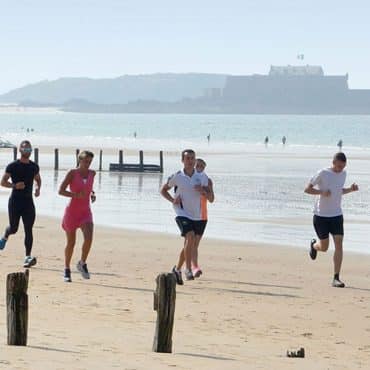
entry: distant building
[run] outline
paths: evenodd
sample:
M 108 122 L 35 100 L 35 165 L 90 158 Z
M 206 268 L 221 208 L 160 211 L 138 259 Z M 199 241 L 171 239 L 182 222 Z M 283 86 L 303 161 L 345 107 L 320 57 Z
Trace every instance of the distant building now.
M 287 65 L 289 66 L 271 66 L 270 68 L 269 75 L 272 76 L 278 76 L 276 75 L 283 76 L 294 76 L 292 75 L 299 76 L 323 76 L 324 74 L 323 68 L 320 66 L 308 66 L 310 65 L 302 66 L 293 66 Z
M 212 99 L 217 99 L 222 97 L 223 88 L 207 88 L 205 89 L 204 90 L 204 97 Z
M 321 66 L 308 66 L 271 66 L 269 75 L 228 76 L 223 91 L 223 100 L 227 110 L 243 113 L 294 113 L 298 114 L 343 113 L 357 112 L 358 110 L 370 112 L 370 90 L 349 90 L 348 85 L 348 75 L 326 76 Z

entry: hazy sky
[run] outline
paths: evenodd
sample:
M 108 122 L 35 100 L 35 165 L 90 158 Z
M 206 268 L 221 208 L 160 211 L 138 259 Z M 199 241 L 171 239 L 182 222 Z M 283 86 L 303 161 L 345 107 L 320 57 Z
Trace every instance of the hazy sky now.
M 304 1 L 276 0 L 265 1 L 231 0 L 226 1 L 208 0 L 188 0 L 184 1 L 168 0 L 62 0 L 0 0 L 0 93 L 40 80 L 70 76 L 103 77 L 115 77 L 121 75 L 160 72 L 208 72 L 238 74 L 267 73 L 270 65 L 303 64 L 296 58 L 299 53 L 305 54 L 304 64 L 322 65 L 327 74 L 349 74 L 350 88 L 370 88 L 370 6 L 367 1 L 317 0 Z

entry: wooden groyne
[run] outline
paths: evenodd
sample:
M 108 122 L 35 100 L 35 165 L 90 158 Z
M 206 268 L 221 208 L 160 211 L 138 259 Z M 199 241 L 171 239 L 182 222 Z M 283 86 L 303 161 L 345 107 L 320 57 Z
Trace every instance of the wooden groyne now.
M 163 173 L 164 170 L 163 151 L 159 151 L 159 164 L 144 163 L 144 153 L 141 149 L 139 152 L 139 159 L 138 163 L 128 163 L 124 162 L 123 150 L 118 150 L 118 163 L 109 163 L 109 171 L 120 172 L 147 173 Z M 54 154 L 53 167 L 57 172 L 60 168 L 60 152 L 58 148 L 54 148 Z M 104 171 L 103 166 L 103 150 L 99 150 L 98 161 L 98 171 Z M 31 158 L 35 163 L 39 164 L 40 153 L 39 148 L 34 148 L 33 153 L 33 158 Z M 74 155 L 76 166 L 78 165 L 78 157 L 81 149 L 76 149 Z M 16 160 L 18 156 L 18 152 L 17 148 L 13 148 L 13 160 Z
M 163 153 L 161 150 L 159 153 L 159 165 L 153 164 L 144 164 L 144 155 L 143 151 L 139 151 L 139 163 L 123 163 L 123 152 L 121 149 L 119 152 L 119 163 L 111 163 L 109 167 L 109 171 L 132 172 L 158 172 L 163 173 Z

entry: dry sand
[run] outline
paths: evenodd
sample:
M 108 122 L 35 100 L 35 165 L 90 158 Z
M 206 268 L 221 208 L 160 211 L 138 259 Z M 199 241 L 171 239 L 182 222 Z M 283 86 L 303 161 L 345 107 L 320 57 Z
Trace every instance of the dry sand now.
M 38 258 L 38 265 L 31 269 L 29 291 L 29 334 L 27 347 L 6 346 L 6 317 L 5 286 L 7 273 L 23 271 L 23 229 L 9 240 L 5 250 L 1 251 L 0 298 L 0 369 L 69 369 L 131 369 L 186 369 L 370 369 L 370 256 L 345 254 L 342 278 L 348 284 L 345 289 L 331 288 L 332 253 L 319 255 L 315 263 L 309 259 L 306 250 L 244 243 L 204 240 L 201 246 L 200 254 L 204 275 L 199 279 L 177 287 L 177 295 L 172 354 L 158 354 L 151 351 L 157 313 L 153 309 L 153 292 L 156 274 L 169 270 L 174 264 L 182 243 L 179 237 L 96 227 L 94 245 L 88 262 L 92 275 L 89 281 L 84 280 L 73 267 L 73 283 L 62 282 L 64 235 L 57 220 L 39 216 L 34 230 L 35 238 L 34 253 Z M 286 349 L 306 348 L 306 359 L 286 358 Z M 80 237 L 73 261 L 77 262 L 80 251 Z M 6 215 L 0 215 L 0 225 L 6 225 Z

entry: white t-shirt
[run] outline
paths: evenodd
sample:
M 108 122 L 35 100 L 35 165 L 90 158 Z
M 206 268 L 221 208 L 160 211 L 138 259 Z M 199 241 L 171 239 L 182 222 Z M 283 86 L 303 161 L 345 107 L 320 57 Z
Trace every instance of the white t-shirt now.
M 195 170 L 191 177 L 185 174 L 183 170 L 181 170 L 169 177 L 167 183 L 169 187 L 176 187 L 176 195 L 181 197 L 181 204 L 174 204 L 173 206 L 177 216 L 187 217 L 192 220 L 202 220 L 204 211 L 200 192 L 195 190 L 194 185 L 208 186 L 208 176 L 204 173 L 199 173 Z
M 341 201 L 345 182 L 346 178 L 346 172 L 344 171 L 338 173 L 333 171 L 330 167 L 319 171 L 316 175 L 311 178 L 310 183 L 318 189 L 324 191 L 330 190 L 330 196 L 326 197 L 319 195 L 316 200 L 314 207 L 314 214 L 323 217 L 333 217 L 342 215 Z

